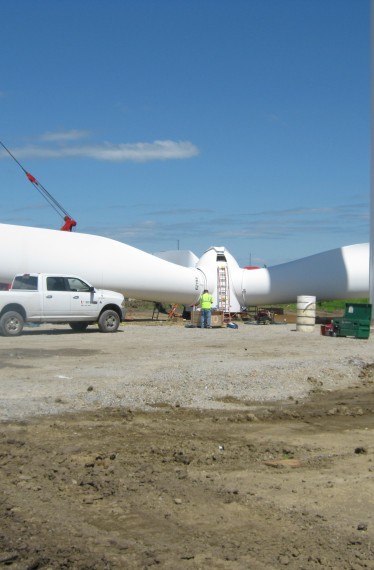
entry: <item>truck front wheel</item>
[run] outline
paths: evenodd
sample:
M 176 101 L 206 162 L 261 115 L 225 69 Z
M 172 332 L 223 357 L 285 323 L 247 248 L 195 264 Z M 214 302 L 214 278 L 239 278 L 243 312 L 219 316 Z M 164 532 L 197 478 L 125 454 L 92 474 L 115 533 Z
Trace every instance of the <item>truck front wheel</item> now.
M 14 311 L 8 311 L 1 316 L 0 321 L 0 333 L 4 336 L 17 336 L 21 334 L 23 329 L 24 324 L 24 320 L 22 316 L 18 312 Z
M 111 332 L 116 332 L 120 324 L 120 318 L 116 311 L 112 310 L 106 310 L 99 316 L 98 322 L 99 330 L 106 333 Z

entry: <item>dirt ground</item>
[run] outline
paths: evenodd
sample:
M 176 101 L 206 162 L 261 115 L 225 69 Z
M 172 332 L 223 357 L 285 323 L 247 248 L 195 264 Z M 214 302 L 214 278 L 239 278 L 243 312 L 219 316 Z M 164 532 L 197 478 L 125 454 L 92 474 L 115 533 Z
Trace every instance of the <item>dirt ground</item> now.
M 282 568 L 302 570 L 324 569 L 345 570 L 374 569 L 374 366 L 367 363 L 351 387 L 336 391 L 321 392 L 317 385 L 306 401 L 251 402 L 250 409 L 198 410 L 158 403 L 151 412 L 113 407 L 0 422 L 0 566 L 14 570 L 59 569 L 93 570 L 158 568 L 167 570 L 192 569 L 268 570 Z M 11 340 L 22 346 L 44 339 L 31 334 Z M 80 336 L 68 335 L 72 346 Z M 55 336 L 54 342 L 61 342 L 61 336 Z

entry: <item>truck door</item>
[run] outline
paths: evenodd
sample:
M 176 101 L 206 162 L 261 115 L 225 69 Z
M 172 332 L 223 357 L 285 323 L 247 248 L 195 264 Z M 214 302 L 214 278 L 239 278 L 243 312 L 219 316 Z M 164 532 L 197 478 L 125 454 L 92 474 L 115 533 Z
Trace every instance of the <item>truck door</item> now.
M 95 289 L 79 278 L 73 277 L 66 277 L 67 287 L 70 291 L 71 299 L 71 316 L 77 319 L 80 317 L 88 317 L 92 316 L 94 320 L 97 316 L 99 311 L 98 304 L 94 290 Z
M 48 276 L 46 279 L 45 288 L 43 292 L 43 317 L 45 318 L 58 320 L 58 318 L 69 317 L 71 313 L 71 305 L 70 292 L 67 291 L 65 278 L 58 276 Z

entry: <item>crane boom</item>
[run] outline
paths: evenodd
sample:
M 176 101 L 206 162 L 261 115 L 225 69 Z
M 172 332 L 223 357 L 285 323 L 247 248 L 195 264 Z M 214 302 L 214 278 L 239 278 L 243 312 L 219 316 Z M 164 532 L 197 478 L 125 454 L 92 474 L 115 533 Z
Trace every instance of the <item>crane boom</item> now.
M 65 231 L 72 231 L 73 227 L 77 226 L 77 223 L 68 213 L 62 206 L 48 191 L 32 174 L 28 172 L 4 144 L 0 140 L 0 144 L 4 149 L 18 165 L 23 171 L 28 179 L 49 204 L 56 212 L 59 215 L 64 219 L 64 223 L 60 230 Z

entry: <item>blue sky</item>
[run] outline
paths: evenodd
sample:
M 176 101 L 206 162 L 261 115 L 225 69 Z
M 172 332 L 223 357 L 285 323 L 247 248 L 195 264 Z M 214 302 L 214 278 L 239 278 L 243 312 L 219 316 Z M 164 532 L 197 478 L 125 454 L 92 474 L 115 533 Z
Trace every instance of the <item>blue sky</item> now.
M 370 144 L 370 0 L 13 0 L 0 2 L 2 46 L 0 85 L 0 140 L 78 222 L 77 231 L 108 236 L 149 252 L 172 249 L 191 249 L 198 257 L 212 245 L 225 246 L 241 265 L 272 265 L 349 244 L 369 241 Z M 63 222 L 33 187 L 14 161 L 0 152 L 0 182 L 2 201 L 1 222 L 59 229 Z

